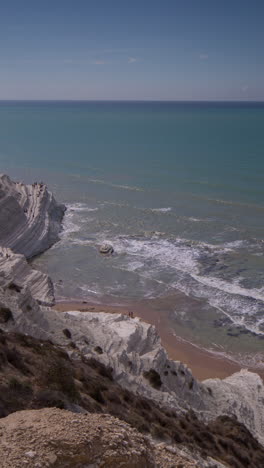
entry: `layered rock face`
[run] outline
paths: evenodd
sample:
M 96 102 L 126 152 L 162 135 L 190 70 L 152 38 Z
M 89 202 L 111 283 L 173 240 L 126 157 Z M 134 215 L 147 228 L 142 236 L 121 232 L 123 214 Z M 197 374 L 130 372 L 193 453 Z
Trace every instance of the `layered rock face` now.
M 113 367 L 113 377 L 122 387 L 153 400 L 163 406 L 168 407 L 180 413 L 192 409 L 201 418 L 207 421 L 214 420 L 217 415 L 225 414 L 236 417 L 241 422 L 264 444 L 264 410 L 263 406 L 264 396 L 264 384 L 259 376 L 245 370 L 224 380 L 212 379 L 199 383 L 192 375 L 191 371 L 180 362 L 169 360 L 166 352 L 154 327 L 139 320 L 116 314 L 81 312 L 68 312 L 62 313 L 39 305 L 26 287 L 19 291 L 4 287 L 0 288 L 0 308 L 9 309 L 12 316 L 1 324 L 1 328 L 7 331 L 15 331 L 32 336 L 39 339 L 48 339 L 66 349 L 73 359 L 80 359 L 83 355 L 89 358 L 94 357 L 106 365 Z M 74 342 L 74 347 L 68 345 Z
M 24 256 L 20 254 L 14 254 L 11 249 L 0 247 L 0 285 L 3 287 L 16 287 L 21 288 L 27 287 L 32 295 L 40 304 L 47 305 L 53 305 L 55 300 L 53 284 L 50 278 L 45 274 L 37 270 L 31 268 L 28 264 Z
M 44 251 L 57 241 L 65 208 L 63 204 L 58 204 L 51 193 L 47 189 L 46 185 L 42 184 L 25 185 L 21 183 L 14 182 L 6 175 L 0 175 L 0 285 L 4 287 L 13 282 L 19 286 L 28 288 L 32 296 L 42 304 L 51 306 L 54 302 L 54 295 L 53 284 L 48 276 L 36 270 L 30 268 L 25 260 Z
M 12 182 L 10 178 L 6 175 L 0 175 L 0 245 L 11 249 L 16 253 L 22 254 L 29 258 L 42 252 L 48 248 L 58 240 L 58 236 L 61 226 L 61 222 L 65 209 L 64 205 L 58 204 L 51 193 L 47 189 L 46 185 L 37 183 L 30 185 L 25 185 L 19 182 Z

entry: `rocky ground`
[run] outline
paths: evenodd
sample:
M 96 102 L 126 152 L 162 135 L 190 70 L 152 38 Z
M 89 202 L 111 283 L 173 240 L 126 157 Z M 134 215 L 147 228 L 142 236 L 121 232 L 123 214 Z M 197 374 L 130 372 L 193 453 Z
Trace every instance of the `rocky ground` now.
M 123 467 L 127 468 L 178 467 L 193 468 L 199 466 L 175 451 L 167 449 L 159 444 L 155 445 L 146 437 L 139 433 L 127 424 L 111 416 L 102 414 L 93 414 L 77 415 L 67 411 L 51 408 L 35 411 L 22 411 L 11 415 L 0 422 L 1 439 L 0 444 L 0 456 L 3 461 L 2 468 L 20 468 L 24 466 L 35 468 L 49 467 L 64 468 L 71 467 L 82 468 L 86 467 L 111 468 Z

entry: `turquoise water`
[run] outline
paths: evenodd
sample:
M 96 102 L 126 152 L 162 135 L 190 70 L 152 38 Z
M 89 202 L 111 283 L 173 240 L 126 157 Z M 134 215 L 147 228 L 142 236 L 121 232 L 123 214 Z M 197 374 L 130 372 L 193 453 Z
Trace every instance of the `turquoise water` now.
M 184 310 L 178 311 L 172 299 L 171 317 L 190 333 L 199 326 L 193 319 L 200 321 L 200 329 L 207 330 L 206 337 L 201 338 L 205 344 L 214 334 L 214 342 L 223 345 L 223 329 L 226 333 L 224 345 L 230 348 L 232 336 L 240 326 L 240 343 L 246 340 L 245 350 L 260 349 L 264 342 L 258 339 L 264 332 L 264 220 L 264 103 L 209 103 L 77 102 L 15 103 L 1 102 L 0 107 L 0 157 L 1 171 L 31 183 L 36 179 L 46 181 L 59 199 L 68 205 L 61 242 L 35 261 L 36 265 L 49 273 L 55 279 L 57 298 L 91 298 L 98 301 L 103 297 L 111 298 L 117 302 L 171 296 L 180 291 L 187 297 Z M 102 258 L 98 252 L 98 246 L 105 241 L 112 242 L 115 251 L 113 258 Z M 199 314 L 189 305 L 188 299 L 199 299 Z M 194 338 L 198 340 L 203 333 L 196 330 Z M 223 325 L 220 333 L 216 320 Z

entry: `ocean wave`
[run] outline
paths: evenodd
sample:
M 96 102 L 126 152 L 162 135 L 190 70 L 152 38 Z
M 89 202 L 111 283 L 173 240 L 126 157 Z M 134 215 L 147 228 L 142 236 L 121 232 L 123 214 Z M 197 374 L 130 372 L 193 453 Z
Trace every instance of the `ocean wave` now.
M 69 239 L 73 233 L 79 232 L 81 229 L 81 225 L 89 219 L 91 222 L 92 218 L 89 218 L 81 216 L 84 213 L 89 213 L 97 211 L 99 207 L 91 207 L 84 203 L 66 203 L 67 210 L 66 210 L 62 224 L 62 232 L 61 236 L 62 240 Z
M 94 207 L 92 208 L 87 205 L 88 204 L 82 203 L 72 203 L 70 204 L 66 204 L 67 209 L 68 211 L 81 212 L 89 212 L 98 211 L 98 207 Z M 67 215 L 67 210 L 66 213 Z
M 189 272 L 196 271 L 198 267 L 197 260 L 200 252 L 185 245 L 183 241 L 179 239 L 173 243 L 164 239 L 152 239 L 146 240 L 126 238 L 119 237 L 118 239 L 114 239 L 112 243 L 115 251 L 120 254 L 125 253 L 128 255 L 140 257 L 146 260 L 151 260 L 167 266 Z
M 239 279 L 232 282 L 228 282 L 218 278 L 212 277 L 206 277 L 192 274 L 192 277 L 197 281 L 198 281 L 204 285 L 209 286 L 212 288 L 221 290 L 232 295 L 245 296 L 243 297 L 251 298 L 262 301 L 264 301 L 264 287 L 257 289 L 255 288 L 249 289 L 241 287 L 238 283 Z
M 81 285 L 83 286 L 79 286 L 79 290 L 80 289 L 87 294 L 101 295 L 101 291 L 94 289 L 89 288 L 87 285 Z
M 159 212 L 164 213 L 169 212 L 173 209 L 170 207 L 166 207 L 164 208 L 152 208 L 151 211 L 154 212 Z
M 143 188 L 136 186 L 131 186 L 124 184 L 117 184 L 105 181 L 106 180 L 100 179 L 95 179 L 89 178 L 88 181 L 96 184 L 100 184 L 115 188 L 133 191 L 137 191 L 142 192 L 145 190 Z
M 66 211 L 62 225 L 63 230 L 61 235 L 62 239 L 69 236 L 71 234 L 80 231 L 81 227 L 80 224 L 73 221 L 74 215 L 74 213 L 72 212 Z
M 243 281 L 243 277 L 236 277 L 232 282 L 212 276 L 201 274 L 203 264 L 207 259 L 211 260 L 214 256 L 244 246 L 244 241 L 240 240 L 216 246 L 200 242 L 188 242 L 184 239 L 178 239 L 173 242 L 158 238 L 144 239 L 125 238 L 120 237 L 111 241 L 117 254 L 122 254 L 122 268 L 164 285 L 164 291 L 171 289 L 180 290 L 190 296 L 205 299 L 213 307 L 219 310 L 230 318 L 233 323 L 243 326 L 255 333 L 264 334 L 260 328 L 264 321 L 260 314 L 263 309 L 264 295 L 264 288 L 245 288 L 239 284 Z

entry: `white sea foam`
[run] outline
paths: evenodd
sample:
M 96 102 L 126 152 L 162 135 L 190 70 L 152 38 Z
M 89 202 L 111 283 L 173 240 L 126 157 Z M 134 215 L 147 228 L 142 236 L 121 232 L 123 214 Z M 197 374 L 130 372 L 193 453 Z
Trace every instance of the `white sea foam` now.
M 227 249 L 231 249 L 232 250 L 238 248 L 242 248 L 247 246 L 247 241 L 243 240 L 235 240 L 237 241 L 227 242 L 222 245 Z
M 186 218 L 190 221 L 195 222 L 208 221 L 208 219 L 204 220 L 199 218 L 191 217 Z
M 96 290 L 94 290 L 90 288 L 86 285 L 83 285 L 78 287 L 87 294 L 87 293 L 90 294 L 100 295 L 101 294 L 100 291 Z
M 133 262 L 129 262 L 126 267 L 126 270 L 131 271 L 136 271 L 142 268 L 143 266 L 144 268 L 144 263 L 139 261 L 131 261 Z
M 135 272 L 144 277 L 164 285 L 164 291 L 173 288 L 181 291 L 188 295 L 205 299 L 214 307 L 225 313 L 234 323 L 242 325 L 254 332 L 261 333 L 259 326 L 264 323 L 264 319 L 257 318 L 264 299 L 264 288 L 254 288 L 248 289 L 241 286 L 242 277 L 235 278 L 233 282 L 227 281 L 219 278 L 201 275 L 199 270 L 204 260 L 204 256 L 210 256 L 233 249 L 239 248 L 244 245 L 244 241 L 238 241 L 217 246 L 203 243 L 188 243 L 184 238 L 173 242 L 155 237 L 148 239 L 135 239 L 120 237 L 111 241 L 117 254 L 122 254 L 122 268 Z M 158 278 L 165 273 L 167 278 L 163 281 Z
M 258 288 L 247 289 L 242 287 L 238 285 L 238 281 L 230 282 L 225 281 L 221 279 L 213 277 L 208 277 L 192 274 L 192 277 L 197 281 L 198 281 L 204 285 L 220 290 L 233 295 L 237 295 L 252 298 L 257 300 L 264 301 L 264 287 L 257 289 Z
M 67 207 L 62 225 L 63 227 L 62 235 L 62 239 L 69 239 L 73 233 L 79 232 L 81 228 L 81 225 L 89 219 L 86 217 L 81 217 L 78 213 L 92 212 L 97 211 L 99 207 L 90 207 L 84 203 L 72 203 L 66 205 Z
M 140 192 L 144 191 L 144 189 L 140 187 L 134 186 L 125 185 L 121 184 L 116 184 L 99 179 L 95 179 L 89 178 L 88 180 L 93 183 L 100 184 L 115 188 L 127 190 L 134 191 L 140 191 Z
M 164 213 L 169 212 L 173 209 L 170 207 L 165 207 L 163 208 L 152 208 L 151 211 L 155 212 L 159 212 Z
M 113 241 L 114 250 L 120 254 L 126 253 L 128 255 L 140 257 L 146 261 L 151 260 L 161 265 L 172 267 L 173 269 L 177 269 L 188 272 L 196 271 L 198 274 L 198 267 L 197 260 L 200 254 L 196 249 L 191 249 L 190 247 L 186 247 L 184 243 L 180 240 L 173 243 L 163 239 L 156 239 L 156 238 L 147 240 L 124 238 L 118 238 Z
M 71 234 L 80 231 L 80 225 L 73 221 L 74 215 L 74 213 L 69 211 L 66 211 L 62 225 L 63 227 L 62 238 L 68 237 Z
M 97 211 L 98 209 L 98 207 L 90 207 L 87 205 L 83 203 L 74 203 L 70 204 L 66 204 L 67 208 L 68 211 L 81 212 L 88 212 Z

